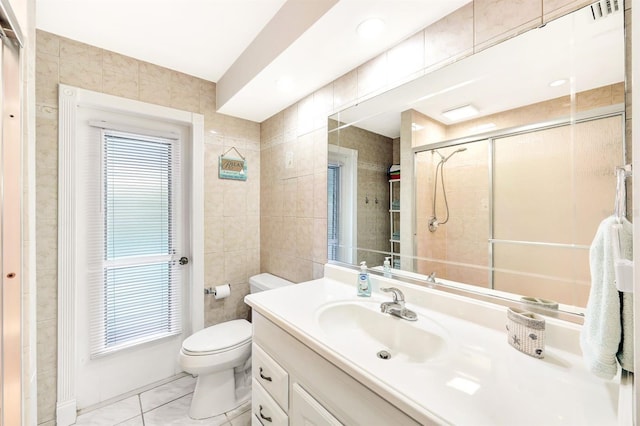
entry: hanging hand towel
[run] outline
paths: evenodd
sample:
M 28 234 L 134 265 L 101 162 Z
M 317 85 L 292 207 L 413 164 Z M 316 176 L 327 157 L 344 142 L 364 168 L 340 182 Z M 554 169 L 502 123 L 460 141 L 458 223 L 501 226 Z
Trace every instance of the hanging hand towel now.
M 612 232 L 619 232 L 619 237 L 621 248 L 621 256 L 628 259 L 632 258 L 632 224 L 623 218 L 621 231 L 614 231 L 612 226 L 618 222 L 613 216 L 602 221 L 596 233 L 590 249 L 591 288 L 585 316 L 585 320 L 580 339 L 583 354 L 587 367 L 593 374 L 606 379 L 612 379 L 617 372 L 617 359 L 625 370 L 633 371 L 633 315 L 631 310 L 633 305 L 633 294 L 618 292 L 615 282 L 614 261 L 612 239 Z

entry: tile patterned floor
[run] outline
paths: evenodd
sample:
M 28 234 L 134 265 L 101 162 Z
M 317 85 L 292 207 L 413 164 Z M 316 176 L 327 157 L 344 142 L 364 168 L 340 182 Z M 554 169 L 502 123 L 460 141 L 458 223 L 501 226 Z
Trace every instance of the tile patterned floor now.
M 208 426 L 249 426 L 251 422 L 250 402 L 245 404 L 237 409 L 227 413 L 204 420 L 194 420 L 188 417 L 188 412 L 196 380 L 190 376 L 185 376 L 142 393 L 80 415 L 75 424 L 79 426 L 193 426 L 197 425 Z

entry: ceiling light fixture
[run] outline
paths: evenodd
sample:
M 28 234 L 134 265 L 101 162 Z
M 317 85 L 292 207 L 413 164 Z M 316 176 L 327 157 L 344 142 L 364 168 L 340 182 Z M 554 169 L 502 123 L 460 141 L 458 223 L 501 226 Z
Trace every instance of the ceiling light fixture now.
M 369 18 L 359 24 L 356 30 L 359 36 L 364 39 L 372 39 L 379 35 L 383 31 L 385 27 L 385 22 L 378 18 Z
M 456 108 L 442 112 L 442 115 L 446 118 L 451 121 L 458 121 L 467 118 L 475 116 L 479 114 L 479 111 L 473 106 L 471 104 Z
M 549 85 L 551 87 L 556 87 L 564 85 L 566 82 L 567 84 L 567 79 L 560 79 L 550 82 Z

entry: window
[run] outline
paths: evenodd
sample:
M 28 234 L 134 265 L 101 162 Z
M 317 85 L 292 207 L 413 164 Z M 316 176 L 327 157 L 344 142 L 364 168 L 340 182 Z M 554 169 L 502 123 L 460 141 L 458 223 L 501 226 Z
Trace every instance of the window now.
M 177 231 L 180 181 L 179 140 L 155 137 L 104 129 L 102 135 L 101 211 L 103 219 L 103 232 L 96 234 L 100 240 L 95 244 L 102 260 L 101 272 L 91 284 L 94 317 L 91 326 L 91 356 L 95 357 L 126 347 L 181 333 L 181 278 L 177 257 L 181 250 Z
M 340 185 L 340 166 L 336 164 L 329 164 L 328 169 L 328 252 L 328 260 L 338 260 L 337 253 L 339 241 L 339 225 Z
M 352 149 L 329 144 L 328 161 L 329 165 L 328 174 L 328 259 L 348 263 L 354 263 L 357 257 L 357 170 L 358 161 L 357 157 L 358 151 Z

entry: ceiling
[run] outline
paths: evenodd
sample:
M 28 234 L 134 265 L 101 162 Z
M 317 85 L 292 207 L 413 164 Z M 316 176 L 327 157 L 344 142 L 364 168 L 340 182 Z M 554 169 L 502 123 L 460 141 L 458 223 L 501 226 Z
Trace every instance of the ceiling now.
M 462 6 L 471 0 L 152 0 L 36 0 L 36 28 L 217 83 L 218 112 L 258 122 L 261 122 L 285 108 Z M 386 24 L 382 33 L 374 39 L 361 39 L 356 32 L 357 25 L 371 17 L 381 18 Z M 284 90 L 280 84 L 285 78 L 291 81 Z

